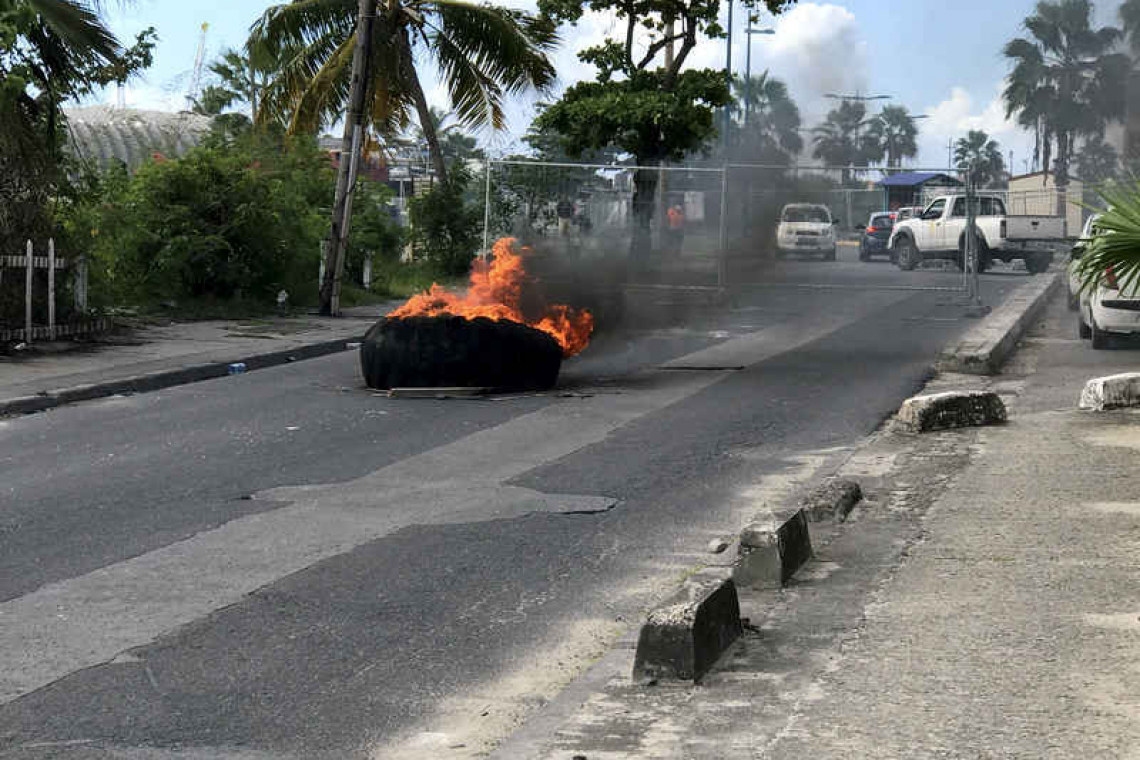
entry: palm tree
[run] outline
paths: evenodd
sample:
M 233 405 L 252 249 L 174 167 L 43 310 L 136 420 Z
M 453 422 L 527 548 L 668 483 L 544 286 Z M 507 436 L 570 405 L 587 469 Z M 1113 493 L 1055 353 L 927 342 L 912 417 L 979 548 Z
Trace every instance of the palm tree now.
M 1077 267 L 1083 288 L 1092 288 L 1105 277 L 1105 273 L 1110 271 L 1118 282 L 1120 290 L 1128 292 L 1140 286 L 1140 181 L 1132 179 L 1124 183 L 1109 185 L 1099 190 L 1103 206 L 1096 224 L 1098 233 L 1087 246 L 1086 251 Z
M 96 67 L 108 68 L 119 63 L 122 52 L 120 44 L 101 19 L 102 3 L 77 0 L 15 0 L 11 15 L 14 25 L 15 38 L 11 44 L 0 47 L 0 72 L 9 68 L 3 58 L 10 58 L 12 64 L 25 67 L 24 77 L 36 94 L 23 87 L 8 90 L 0 101 L 0 131 L 12 137 L 30 137 L 36 130 L 36 123 L 42 125 L 49 153 L 54 154 L 58 147 L 57 129 L 61 102 L 93 84 L 89 80 Z
M 458 121 L 469 127 L 505 127 L 504 96 L 530 87 L 545 91 L 555 82 L 555 71 L 547 56 L 558 39 L 551 22 L 521 11 L 457 0 L 380 0 L 376 7 L 368 78 L 367 117 L 381 134 L 396 134 L 408 126 L 413 112 L 419 116 L 437 176 L 445 181 L 448 171 L 415 63 L 430 58 L 441 75 Z M 263 50 L 281 63 L 263 95 L 258 120 L 278 118 L 287 121 L 290 132 L 316 132 L 323 126 L 339 120 L 346 108 L 356 31 L 356 4 L 351 0 L 295 0 L 270 7 L 253 26 L 248 48 Z
M 1090 184 L 1099 184 L 1116 176 L 1120 164 L 1118 152 L 1099 135 L 1085 139 L 1075 158 L 1078 177 L 1084 182 Z
M 830 165 L 843 167 L 842 178 L 844 186 L 850 183 L 852 171 L 849 167 L 866 164 L 882 155 L 876 144 L 869 141 L 862 133 L 862 129 L 869 123 L 866 118 L 866 108 L 863 103 L 856 101 L 843 101 L 839 106 L 828 113 L 825 121 L 812 131 L 815 133 L 813 155 Z
M 276 68 L 275 64 L 263 50 L 243 51 L 228 49 L 208 67 L 210 71 L 216 79 L 216 83 L 205 89 L 212 91 L 213 98 L 223 103 L 223 109 L 236 102 L 249 104 L 251 117 L 255 119 L 258 109 L 258 101 L 261 91 L 265 88 L 268 75 Z
M 738 117 L 733 123 L 738 135 L 732 142 L 760 163 L 775 163 L 786 164 L 803 150 L 803 140 L 800 134 L 801 118 L 798 107 L 789 94 L 786 84 L 766 71 L 750 80 L 734 76 L 733 85 L 735 96 L 731 106 L 734 115 Z M 741 118 L 747 112 L 746 121 Z
M 979 130 L 970 130 L 967 135 L 956 142 L 954 152 L 955 165 L 966 175 L 968 166 L 973 165 L 972 179 L 977 187 L 989 187 L 999 182 L 1005 171 L 1005 165 L 998 143 L 990 138 L 986 132 Z
M 911 115 L 904 106 L 885 106 L 881 112 L 871 120 L 866 135 L 866 139 L 877 146 L 877 152 L 886 157 L 887 167 L 898 168 L 901 164 L 903 158 L 912 158 L 918 154 L 917 138 L 918 130 Z
M 1122 37 L 1122 31 L 1114 27 L 1091 28 L 1091 4 L 1089 0 L 1040 0 L 1033 15 L 1023 22 L 1031 38 L 1017 38 L 1007 43 L 1003 52 L 1014 64 L 1004 95 L 1007 117 L 1017 114 L 1018 123 L 1036 134 L 1035 159 L 1040 155 L 1044 170 L 1049 171 L 1051 158 L 1056 154 L 1054 169 L 1059 187 L 1066 185 L 1076 143 L 1079 138 L 1103 133 L 1107 122 L 1122 118 L 1125 111 L 1125 88 L 1131 63 L 1126 55 L 1112 52 Z
M 1140 162 L 1140 69 L 1134 65 L 1128 76 L 1126 99 L 1125 134 L 1123 150 L 1125 163 L 1132 166 Z M 1127 39 L 1134 63 L 1140 59 L 1140 0 L 1125 0 L 1118 10 L 1124 35 Z

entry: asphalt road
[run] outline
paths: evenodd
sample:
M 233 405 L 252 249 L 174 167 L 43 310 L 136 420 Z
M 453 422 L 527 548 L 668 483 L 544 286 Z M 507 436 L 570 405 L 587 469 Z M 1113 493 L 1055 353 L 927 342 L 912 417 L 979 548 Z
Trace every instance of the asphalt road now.
M 954 287 L 962 275 L 948 272 L 902 272 L 884 263 L 858 263 L 848 247 L 838 263 L 790 261 L 741 273 L 729 308 L 693 313 L 681 325 L 630 325 L 600 336 L 585 354 L 565 364 L 558 393 L 483 400 L 392 400 L 362 389 L 355 356 L 344 354 L 149 394 L 98 401 L 0 422 L 0 756 L 22 758 L 177 758 L 466 757 L 487 748 L 588 665 L 702 557 L 709 538 L 734 532 L 765 499 L 786 499 L 871 431 L 923 382 L 939 349 L 971 324 L 955 294 L 900 290 L 898 286 Z M 995 304 L 1027 275 L 1002 271 L 983 277 L 985 301 Z

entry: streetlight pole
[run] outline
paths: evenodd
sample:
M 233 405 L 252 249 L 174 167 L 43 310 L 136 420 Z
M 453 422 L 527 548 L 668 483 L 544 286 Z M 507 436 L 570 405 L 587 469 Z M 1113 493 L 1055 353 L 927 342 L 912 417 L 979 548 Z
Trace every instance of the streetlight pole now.
M 755 29 L 752 25 L 756 19 L 756 15 L 750 14 L 748 26 L 746 30 L 747 39 L 746 60 L 746 82 L 744 118 L 744 123 L 747 128 L 750 118 L 752 86 L 751 77 L 751 47 L 752 35 L 757 34 L 761 34 L 770 35 L 775 34 L 775 30 L 770 28 L 760 29 Z
M 728 0 L 726 51 L 726 85 L 731 98 L 732 78 L 732 63 L 731 59 L 733 24 L 733 16 L 734 0 Z M 731 108 L 727 103 L 724 108 L 723 127 L 723 150 L 725 161 L 728 161 L 729 132 L 731 117 Z

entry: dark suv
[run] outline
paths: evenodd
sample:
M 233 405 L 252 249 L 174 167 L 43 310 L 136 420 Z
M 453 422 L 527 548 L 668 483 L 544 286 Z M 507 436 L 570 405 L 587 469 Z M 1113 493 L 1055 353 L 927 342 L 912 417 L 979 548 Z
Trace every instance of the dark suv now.
M 874 255 L 885 255 L 890 256 L 892 261 L 895 259 L 888 245 L 896 215 L 891 212 L 877 212 L 871 215 L 860 241 L 859 261 L 868 261 Z

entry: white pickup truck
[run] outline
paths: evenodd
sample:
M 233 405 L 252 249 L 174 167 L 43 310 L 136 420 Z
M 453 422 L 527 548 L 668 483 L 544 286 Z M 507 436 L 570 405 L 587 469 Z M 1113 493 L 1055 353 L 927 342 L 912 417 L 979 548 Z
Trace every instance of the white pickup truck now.
M 1049 248 L 1032 247 L 1032 244 L 1064 239 L 1064 219 L 1060 216 L 1029 215 L 1007 216 L 1004 202 L 1000 196 L 979 194 L 975 196 L 975 227 L 977 236 L 980 271 L 985 271 L 993 259 L 1007 261 L 1022 258 L 1029 272 L 1035 274 L 1046 271 L 1054 254 Z M 888 244 L 900 269 L 910 270 L 926 259 L 951 259 L 963 268 L 965 259 L 966 211 L 966 195 L 943 195 L 933 200 L 919 216 L 897 223 L 894 227 Z

